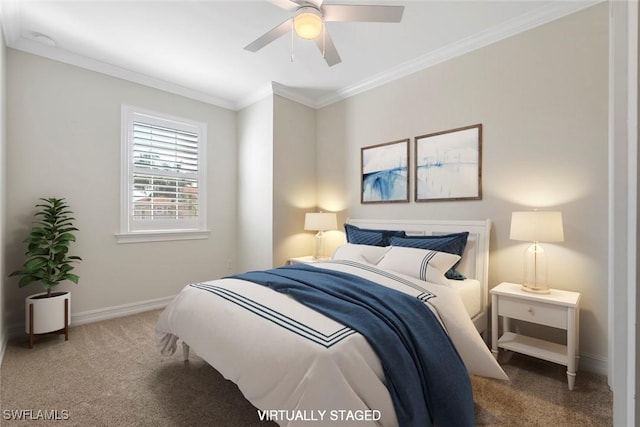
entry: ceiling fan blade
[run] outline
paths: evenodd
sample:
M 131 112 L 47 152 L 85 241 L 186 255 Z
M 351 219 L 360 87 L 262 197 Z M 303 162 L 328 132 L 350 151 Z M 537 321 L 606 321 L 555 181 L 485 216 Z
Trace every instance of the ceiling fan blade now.
M 364 5 L 344 5 L 328 4 L 322 7 L 324 20 L 330 22 L 387 22 L 396 23 L 401 21 L 404 9 L 404 6 L 386 6 Z
M 291 0 L 266 0 L 270 3 L 282 9 L 289 11 L 295 11 L 299 6 L 298 4 Z
M 304 6 L 310 4 L 314 5 L 315 7 L 319 8 L 322 6 L 323 0 L 289 0 L 294 3 L 295 3 L 299 6 Z
M 322 35 L 315 39 L 317 45 L 321 53 L 322 53 L 324 49 L 324 56 L 325 60 L 330 67 L 337 64 L 341 62 L 341 59 L 333 42 L 329 34 L 325 28 L 324 41 Z
M 243 49 L 253 52 L 257 51 L 278 38 L 291 31 L 292 25 L 291 19 L 288 19 L 249 44 Z

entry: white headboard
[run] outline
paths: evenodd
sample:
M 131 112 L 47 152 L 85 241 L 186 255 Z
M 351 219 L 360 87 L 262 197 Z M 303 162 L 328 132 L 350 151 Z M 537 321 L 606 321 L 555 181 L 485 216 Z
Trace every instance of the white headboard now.
M 346 222 L 361 228 L 370 229 L 403 230 L 409 235 L 433 235 L 465 232 L 469 232 L 466 248 L 457 269 L 467 277 L 476 279 L 482 284 L 482 306 L 485 310 L 488 305 L 488 273 L 489 247 L 491 223 L 490 219 L 482 220 L 406 220 L 384 219 L 350 219 Z M 486 324 L 486 318 L 482 321 Z

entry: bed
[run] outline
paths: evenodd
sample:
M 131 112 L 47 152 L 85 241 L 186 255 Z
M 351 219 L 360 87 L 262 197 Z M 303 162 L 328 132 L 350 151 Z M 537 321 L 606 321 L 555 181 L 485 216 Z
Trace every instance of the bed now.
M 470 232 L 467 247 L 456 268 L 468 278 L 452 287 L 428 282 L 388 268 L 393 256 L 370 259 L 372 253 L 383 253 L 385 249 L 362 245 L 345 245 L 328 261 L 236 276 L 186 286 L 160 315 L 156 327 L 156 344 L 162 354 L 172 354 L 181 342 L 186 360 L 191 349 L 238 387 L 246 398 L 258 409 L 257 418 L 274 420 L 281 426 L 323 425 L 350 426 L 398 426 L 442 424 L 454 422 L 443 418 L 465 412 L 455 405 L 468 408 L 470 398 L 455 399 L 459 387 L 468 388 L 468 373 L 500 379 L 507 378 L 493 357 L 478 332 L 486 332 L 486 306 L 489 221 L 380 221 L 351 219 L 347 223 L 358 228 L 403 230 L 409 236 Z M 337 308 L 332 312 L 296 299 L 298 282 L 308 281 L 313 286 L 316 280 L 324 286 L 333 286 L 334 279 L 349 283 L 346 292 L 359 299 L 371 289 L 392 310 L 412 312 L 411 303 L 434 318 L 438 326 L 431 330 L 447 331 L 444 341 L 424 329 L 427 322 L 416 318 L 402 321 L 423 329 L 419 333 L 428 335 L 429 346 L 444 345 L 437 353 L 440 357 L 432 371 L 446 371 L 447 375 L 429 375 L 434 381 L 428 388 L 427 422 L 421 418 L 422 410 L 403 404 L 422 386 L 414 383 L 412 372 L 398 371 L 391 376 L 389 360 L 407 352 L 385 342 L 365 337 L 366 332 L 337 316 L 352 311 Z M 426 270 L 427 278 L 439 281 L 437 262 L 452 265 L 452 256 L 437 252 L 430 255 Z M 408 251 L 403 248 L 395 256 L 400 256 L 406 265 Z M 420 346 L 426 345 L 418 334 L 410 339 Z M 448 354 L 445 341 L 453 344 L 455 354 Z M 461 362 L 464 379 L 454 366 L 457 360 Z M 473 419 L 455 423 L 473 425 Z M 331 284 L 322 282 L 331 275 Z M 298 292 L 307 295 L 307 286 Z M 399 357 L 394 365 L 404 365 Z M 388 298 L 398 296 L 400 303 Z

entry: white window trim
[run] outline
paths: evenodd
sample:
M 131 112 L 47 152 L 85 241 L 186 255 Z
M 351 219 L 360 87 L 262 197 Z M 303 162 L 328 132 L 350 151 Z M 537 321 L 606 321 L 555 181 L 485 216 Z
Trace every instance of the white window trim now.
M 195 121 L 128 105 L 122 105 L 121 112 L 121 175 L 120 232 L 115 234 L 117 243 L 133 243 L 178 240 L 205 239 L 209 237 L 207 226 L 206 154 L 207 140 L 207 128 L 205 123 Z M 130 195 L 131 187 L 130 183 L 133 177 L 133 169 L 131 160 L 132 140 L 130 133 L 130 124 L 134 115 L 149 116 L 149 121 L 153 123 L 155 118 L 176 123 L 176 128 L 180 129 L 187 125 L 197 128 L 199 136 L 198 153 L 199 164 L 198 171 L 198 190 L 199 194 L 198 221 L 193 224 L 193 228 L 176 228 L 142 229 L 132 230 L 132 222 L 130 206 L 131 199 Z
M 169 241 L 186 240 L 207 239 L 209 236 L 209 230 L 197 231 L 199 230 L 182 230 L 180 231 L 141 231 L 122 233 L 117 233 L 116 236 L 117 243 L 141 243 L 146 242 Z

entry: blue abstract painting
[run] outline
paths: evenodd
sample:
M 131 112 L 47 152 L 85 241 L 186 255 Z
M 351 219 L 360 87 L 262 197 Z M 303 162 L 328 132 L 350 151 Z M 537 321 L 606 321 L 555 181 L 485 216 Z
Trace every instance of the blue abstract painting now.
M 415 156 L 415 163 L 416 201 L 427 201 L 453 199 L 458 200 L 481 199 L 481 134 L 482 124 L 416 137 Z
M 409 147 L 409 139 L 361 148 L 361 164 L 362 186 L 361 203 L 409 202 L 409 174 L 408 169 Z

